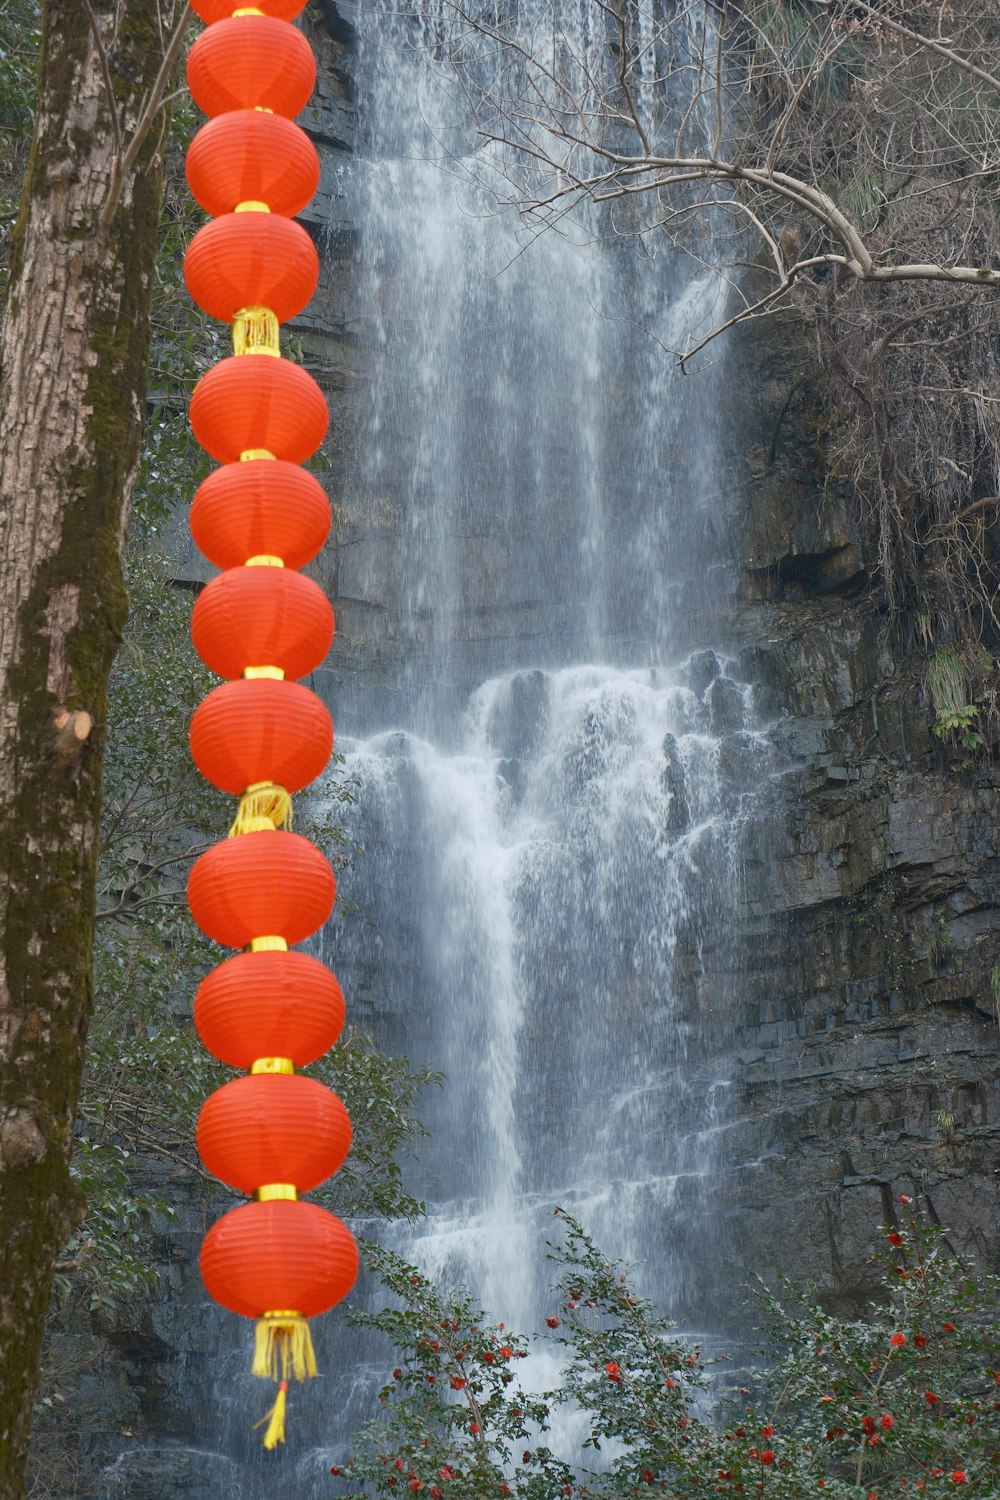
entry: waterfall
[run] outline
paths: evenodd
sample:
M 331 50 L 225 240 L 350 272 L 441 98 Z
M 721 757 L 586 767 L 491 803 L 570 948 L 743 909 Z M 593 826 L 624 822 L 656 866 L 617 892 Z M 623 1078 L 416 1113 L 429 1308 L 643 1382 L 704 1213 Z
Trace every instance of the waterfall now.
M 462 1282 L 508 1326 L 536 1329 L 546 1298 L 542 1240 L 556 1202 L 576 1213 L 609 1251 L 640 1264 L 640 1285 L 681 1320 L 703 1329 L 713 1320 L 712 1193 L 728 1084 L 702 1043 L 725 1023 L 718 977 L 738 895 L 740 818 L 767 753 L 754 728 L 752 694 L 719 644 L 721 612 L 734 590 L 728 558 L 725 369 L 721 358 L 696 377 L 681 375 L 667 352 L 720 314 L 719 282 L 709 266 L 653 251 L 593 211 L 540 233 L 505 208 L 505 159 L 474 154 L 429 22 L 371 6 L 357 13 L 362 143 L 343 189 L 360 248 L 355 270 L 359 336 L 371 353 L 371 374 L 347 404 L 352 432 L 337 579 L 338 617 L 365 639 L 342 656 L 335 705 L 342 749 L 361 786 L 346 825 L 359 852 L 341 887 L 356 909 L 326 932 L 324 955 L 340 972 L 354 1017 L 372 1026 L 384 1046 L 446 1073 L 445 1089 L 425 1106 L 432 1132 L 409 1185 L 429 1206 L 422 1225 L 389 1232 L 397 1248 L 447 1283 Z M 585 53 L 592 8 L 583 4 L 563 20 Z

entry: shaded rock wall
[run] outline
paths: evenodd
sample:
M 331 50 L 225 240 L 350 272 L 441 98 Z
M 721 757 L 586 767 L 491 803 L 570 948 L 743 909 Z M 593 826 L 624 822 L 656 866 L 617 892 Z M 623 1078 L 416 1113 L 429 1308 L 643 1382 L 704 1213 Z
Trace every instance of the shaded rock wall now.
M 810 363 L 803 332 L 778 321 L 741 345 L 748 387 L 759 393 L 750 428 L 765 441 L 746 450 L 747 527 L 742 604 L 733 625 L 744 673 L 757 684 L 761 715 L 772 723 L 773 769 L 745 840 L 743 948 L 732 992 L 735 1104 L 722 1200 L 735 1276 L 747 1243 L 753 1244 L 757 1271 L 814 1278 L 836 1305 L 857 1307 L 869 1293 L 872 1228 L 893 1214 L 893 1200 L 902 1189 L 925 1197 L 928 1213 L 954 1229 L 954 1244 L 994 1265 L 997 1253 L 989 1231 L 998 1211 L 997 1147 L 1000 1142 L 1000 1042 L 990 976 L 1000 957 L 998 825 L 1000 774 L 989 762 L 943 746 L 929 732 L 933 716 L 921 686 L 924 659 L 907 649 L 870 602 L 848 485 L 826 483 L 814 403 L 825 373 Z

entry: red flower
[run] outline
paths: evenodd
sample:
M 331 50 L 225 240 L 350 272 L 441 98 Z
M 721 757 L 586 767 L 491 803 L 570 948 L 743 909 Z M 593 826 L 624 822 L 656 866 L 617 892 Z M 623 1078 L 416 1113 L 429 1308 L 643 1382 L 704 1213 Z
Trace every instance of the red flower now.
M 501 1483 L 501 1493 L 508 1496 L 511 1492 L 506 1482 Z
M 773 1425 L 767 1425 L 761 1429 L 761 1437 L 769 1438 L 773 1436 L 774 1430 Z
M 435 1384 L 435 1378 L 432 1374 L 426 1377 L 427 1383 L 431 1385 Z
M 433 1500 L 441 1500 L 441 1492 L 438 1486 L 435 1485 L 430 1487 L 429 1494 Z
M 966 1482 L 967 1477 L 965 1472 L 959 1469 L 957 1469 L 951 1473 L 951 1481 L 956 1484 Z
M 474 1435 L 478 1435 L 481 1430 L 480 1425 L 474 1422 L 470 1424 L 470 1432 Z
M 894 1332 L 891 1336 L 889 1342 L 894 1347 L 903 1347 L 907 1342 L 905 1334 L 901 1332 Z
M 397 1458 L 394 1462 L 394 1466 L 397 1471 L 401 1471 L 404 1467 L 404 1463 L 402 1458 Z
M 900 1202 L 904 1204 L 910 1204 L 912 1200 L 908 1195 L 902 1194 L 900 1198 Z
M 333 1466 L 330 1470 L 330 1474 L 334 1476 L 340 1476 L 342 1472 L 341 1468 L 337 1466 Z
M 938 1403 L 940 1398 L 932 1391 L 928 1390 L 925 1394 L 925 1400 L 928 1404 L 933 1405 Z
M 483 1361 L 488 1364 L 492 1364 L 494 1357 L 491 1351 L 485 1351 L 482 1355 Z
M 605 1365 L 605 1372 L 609 1380 L 613 1382 L 620 1382 L 621 1376 L 620 1369 L 617 1363 L 612 1361 Z
M 457 1376 L 453 1376 L 451 1380 L 451 1388 L 455 1390 L 460 1390 L 465 1388 L 467 1384 L 467 1380 L 465 1378 Z
M 883 1430 L 890 1430 L 894 1425 L 894 1418 L 888 1414 L 884 1414 L 880 1419 L 880 1425 Z
M 422 1483 L 418 1478 L 414 1478 L 409 1481 L 409 1488 L 416 1493 L 422 1488 Z
M 676 1388 L 676 1382 L 669 1378 L 666 1378 L 664 1382 L 665 1388 Z M 1000 1383 L 1000 1373 L 999 1371 L 996 1378 L 999 1385 Z
M 560 1319 L 556 1316 L 553 1315 L 546 1318 L 547 1327 L 554 1329 L 560 1327 Z
M 775 1460 L 775 1455 L 773 1451 L 769 1450 L 764 1450 L 760 1456 L 762 1464 L 767 1465 L 773 1464 Z
M 861 1424 L 863 1431 L 870 1436 L 875 1430 L 875 1420 L 870 1416 L 866 1415 L 861 1420 Z
M 395 1380 L 400 1380 L 402 1373 L 401 1369 L 398 1367 L 393 1369 L 392 1374 L 392 1378 Z
M 941 1326 L 943 1331 L 950 1332 L 955 1331 L 955 1325 L 950 1322 L 944 1322 Z
M 502 1346 L 499 1351 L 501 1358 L 508 1359 L 512 1356 L 512 1349 L 508 1346 Z
M 924 1348 L 927 1344 L 927 1338 L 924 1334 L 919 1334 L 914 1337 L 914 1343 L 917 1348 Z
M 901 1247 L 904 1243 L 903 1236 L 897 1232 L 890 1232 L 887 1236 L 888 1242 L 895 1247 Z

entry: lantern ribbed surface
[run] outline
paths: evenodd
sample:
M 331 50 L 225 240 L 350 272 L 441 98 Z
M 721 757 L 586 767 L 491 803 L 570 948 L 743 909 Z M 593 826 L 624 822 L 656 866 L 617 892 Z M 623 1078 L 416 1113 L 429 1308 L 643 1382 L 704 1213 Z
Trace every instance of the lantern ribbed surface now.
M 271 780 L 293 795 L 318 777 L 326 767 L 333 747 L 333 723 L 326 707 L 312 691 L 294 682 L 257 679 L 229 681 L 212 691 L 196 709 L 189 731 L 190 750 L 195 764 L 209 782 L 224 791 L 239 796 L 250 786 Z
M 248 1203 L 228 1212 L 209 1229 L 200 1254 L 200 1270 L 206 1290 L 219 1304 L 244 1317 L 257 1318 L 269 1311 L 294 1310 L 309 1318 L 330 1309 L 350 1291 L 358 1275 L 358 1250 L 348 1229 L 336 1217 L 310 1202 L 286 1200 Z
M 284 568 L 254 566 L 230 569 L 216 576 L 199 595 L 192 614 L 191 635 L 200 658 L 212 671 L 226 678 L 238 678 L 247 666 L 271 665 L 280 668 L 288 678 L 300 678 L 316 668 L 325 658 L 331 646 L 335 625 L 333 609 L 321 587 L 303 574 Z
M 233 110 L 260 107 L 290 119 L 303 110 L 315 86 L 316 66 L 313 51 L 301 33 L 288 22 L 265 16 L 247 16 L 219 21 L 207 29 L 195 42 L 187 59 L 187 79 L 190 92 L 199 108 L 211 118 Z
M 345 1016 L 344 996 L 336 978 L 325 965 L 311 956 L 295 950 L 238 954 L 213 969 L 201 982 L 194 1001 L 194 1023 L 206 1049 L 229 1067 L 249 1070 L 259 1057 L 286 1056 L 298 1067 L 305 1067 L 331 1049 L 341 1032 Z
M 239 460 L 241 452 L 265 448 L 277 458 L 299 464 L 305 462 L 322 443 L 328 424 L 327 406 L 319 386 L 308 372 L 287 360 L 258 354 L 228 357 L 210 368 L 197 384 L 190 403 L 190 423 L 196 439 L 214 459 L 227 464 Z
M 266 203 L 271 213 L 293 217 L 303 209 L 316 192 L 320 177 L 320 161 L 311 140 L 298 126 L 280 116 L 249 109 L 229 112 L 209 121 L 199 130 L 188 148 L 185 167 L 189 187 L 198 204 L 213 217 L 234 211 L 239 203 L 252 200 Z
M 211 563 L 225 569 L 241 566 L 252 556 L 271 555 L 281 558 L 287 569 L 299 569 L 319 553 L 331 526 L 330 504 L 319 482 L 302 467 L 279 461 L 260 460 L 229 464 L 210 473 L 196 493 L 188 521 L 194 542 Z
M 338 1171 L 351 1145 L 351 1127 L 347 1112 L 337 1095 L 318 1081 L 299 1075 L 258 1075 L 233 1080 L 211 1095 L 201 1109 L 196 1130 L 196 1145 L 205 1168 L 225 1184 L 249 1195 L 262 1185 L 278 1182 L 293 1184 L 300 1192 L 308 1192 Z
M 315 557 L 330 532 L 330 504 L 319 480 L 299 465 L 262 459 L 246 463 L 227 463 L 203 479 L 190 509 L 190 533 L 196 546 L 218 568 L 238 567 L 254 556 L 277 556 L 289 568 L 303 567 Z
M 231 17 L 234 11 L 243 7 L 238 0 L 191 0 L 191 9 L 208 25 Z M 290 21 L 295 18 L 305 8 L 306 0 L 254 0 L 254 7 L 268 16 Z
M 247 833 L 223 840 L 204 852 L 194 863 L 187 882 L 187 901 L 195 921 L 205 934 L 225 947 L 246 948 L 255 937 L 278 936 L 290 945 L 303 941 L 324 925 L 333 908 L 337 883 L 328 861 L 310 841 L 291 832 L 274 830 Z
M 205 224 L 192 239 L 185 256 L 184 275 L 192 299 L 209 315 L 229 323 L 243 308 L 261 306 L 271 309 L 280 323 L 298 315 L 313 296 L 319 278 L 319 258 L 309 234 L 293 220 L 262 212 L 227 213 Z

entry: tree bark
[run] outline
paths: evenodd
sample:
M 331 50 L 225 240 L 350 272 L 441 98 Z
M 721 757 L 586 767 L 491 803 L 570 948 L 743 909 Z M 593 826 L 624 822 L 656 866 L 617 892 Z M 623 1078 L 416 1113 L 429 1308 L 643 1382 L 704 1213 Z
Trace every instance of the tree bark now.
M 152 130 L 123 174 L 122 152 L 150 100 L 164 53 L 156 0 L 49 0 L 44 9 L 38 111 L 14 253 L 0 354 L 0 1500 L 20 1497 L 46 1309 L 58 1254 L 85 1211 L 68 1171 L 74 1120 L 92 994 L 91 954 L 107 681 L 127 612 L 120 552 L 138 460 L 144 411 L 150 304 L 162 178 L 157 132 Z M 92 717 L 94 731 L 69 755 L 57 744 L 56 719 L 65 712 Z

